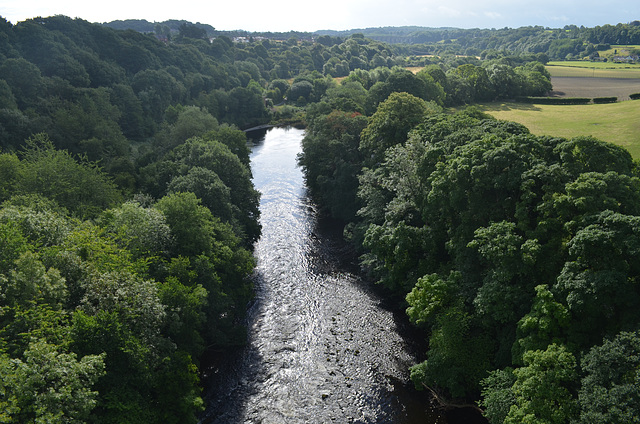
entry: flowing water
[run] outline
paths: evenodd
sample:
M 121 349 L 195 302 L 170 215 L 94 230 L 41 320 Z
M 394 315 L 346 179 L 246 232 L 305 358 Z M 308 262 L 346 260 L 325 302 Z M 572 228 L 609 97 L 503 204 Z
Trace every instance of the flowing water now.
M 254 248 L 258 263 L 255 274 L 256 298 L 248 312 L 248 345 L 224 360 L 211 372 L 206 393 L 207 408 L 202 418 L 203 423 L 236 424 L 333 423 L 441 423 L 445 420 L 431 410 L 427 397 L 413 389 L 408 379 L 408 368 L 417 361 L 411 349 L 401 335 L 400 320 L 382 306 L 381 300 L 345 261 L 339 237 L 320 221 L 314 205 L 307 196 L 301 170 L 295 165 L 304 133 L 301 129 L 271 129 L 253 148 L 251 160 L 255 186 L 261 193 L 261 210 L 262 236 Z

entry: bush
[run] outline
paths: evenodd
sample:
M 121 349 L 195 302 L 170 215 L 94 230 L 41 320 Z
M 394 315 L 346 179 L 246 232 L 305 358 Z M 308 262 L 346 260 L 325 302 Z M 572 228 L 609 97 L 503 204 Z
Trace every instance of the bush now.
M 628 96 L 633 100 L 640 99 L 640 93 L 635 93 Z
M 615 96 L 611 96 L 613 97 L 598 97 L 593 99 L 594 104 L 613 103 L 617 102 L 617 97 Z
M 584 98 L 574 97 L 570 98 L 550 97 L 534 97 L 529 96 L 525 97 L 519 97 L 517 100 L 521 102 L 528 103 L 538 104 L 561 105 L 572 105 L 587 104 L 591 102 L 591 98 Z

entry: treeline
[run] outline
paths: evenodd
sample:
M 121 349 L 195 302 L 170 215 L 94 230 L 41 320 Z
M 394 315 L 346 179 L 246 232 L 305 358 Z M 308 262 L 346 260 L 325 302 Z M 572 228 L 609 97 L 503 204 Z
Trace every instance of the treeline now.
M 253 294 L 251 278 L 255 261 L 250 251 L 261 230 L 259 223 L 259 195 L 252 185 L 246 134 L 235 126 L 264 122 L 266 115 L 261 89 L 257 94 L 246 87 L 252 78 L 238 70 L 231 42 L 207 43 L 209 54 L 202 53 L 184 36 L 184 43 L 168 45 L 133 31 L 123 32 L 59 16 L 29 20 L 14 26 L 3 20 L 0 26 L 0 371 L 0 422 L 195 423 L 204 406 L 201 396 L 200 361 L 204 351 L 226 351 L 245 342 L 244 314 Z M 213 115 L 202 103 L 207 99 Z
M 97 161 L 122 189 L 134 193 L 141 184 L 138 169 L 192 135 L 218 124 L 227 124 L 244 128 L 294 116 L 297 110 L 291 108 L 274 109 L 270 106 L 284 101 L 293 106 L 318 101 L 335 85 L 333 78 L 354 75 L 350 80 L 359 82 L 365 90 L 380 88 L 390 74 L 390 68 L 415 64 L 401 49 L 356 35 L 347 39 L 323 36 L 312 42 L 260 40 L 248 43 L 234 43 L 224 35 L 211 40 L 197 32 L 183 30 L 182 35 L 167 43 L 159 41 L 156 36 L 132 31 L 120 31 L 81 20 L 57 16 L 29 20 L 12 25 L 2 18 L 0 24 L 0 148 L 15 151 L 30 135 L 45 132 L 56 147 L 78 154 L 86 154 L 90 160 Z M 420 58 L 420 65 L 434 65 L 428 73 L 447 95 L 432 92 L 433 99 L 448 104 L 463 104 L 478 100 L 523 95 L 541 96 L 550 89 L 548 75 L 542 66 L 530 64 L 534 57 L 496 55 L 492 61 L 481 62 L 475 58 Z M 202 113 L 191 112 L 178 122 L 176 112 L 178 106 L 198 107 Z M 170 127 L 176 124 L 184 129 L 170 133 Z M 401 74 L 392 73 L 392 80 Z
M 540 26 L 494 29 L 478 29 L 406 27 L 371 28 L 342 31 L 319 31 L 319 35 L 328 35 L 346 37 L 356 33 L 362 34 L 368 38 L 394 44 L 406 44 L 413 54 L 460 54 L 485 57 L 500 52 L 508 52 L 518 54 L 539 54 L 538 60 L 545 56 L 550 60 L 576 59 L 589 57 L 599 50 L 607 50 L 611 44 L 640 44 L 640 21 L 634 21 L 628 24 L 606 25 L 587 28 L 583 26 L 567 25 L 562 28 L 548 28 Z
M 160 22 L 152 22 L 142 19 L 128 19 L 108 22 L 101 24 L 104 26 L 120 30 L 127 30 L 129 29 L 144 33 L 152 33 L 159 37 L 168 41 L 178 38 L 189 32 L 194 33 L 199 33 L 201 38 L 205 36 L 211 38 L 222 36 L 231 38 L 242 37 L 248 42 L 252 42 L 255 38 L 260 40 L 265 38 L 278 41 L 287 41 L 290 39 L 311 41 L 314 37 L 314 33 L 297 31 L 279 32 L 253 32 L 240 29 L 232 30 L 218 30 L 208 24 L 198 22 L 194 23 L 183 20 L 168 20 Z
M 452 115 L 412 94 L 393 92 L 368 117 L 356 110 L 319 108 L 310 116 L 300 161 L 312 193 L 331 215 L 345 222 L 345 235 L 360 252 L 362 268 L 379 283 L 429 341 L 425 361 L 411 368 L 411 378 L 419 390 L 428 389 L 444 407 L 476 403 L 491 423 L 596 423 L 633 422 L 640 412 L 640 295 L 637 256 L 640 243 L 640 178 L 637 165 L 625 149 L 589 137 L 565 138 L 534 136 L 520 124 L 492 119 L 472 108 Z

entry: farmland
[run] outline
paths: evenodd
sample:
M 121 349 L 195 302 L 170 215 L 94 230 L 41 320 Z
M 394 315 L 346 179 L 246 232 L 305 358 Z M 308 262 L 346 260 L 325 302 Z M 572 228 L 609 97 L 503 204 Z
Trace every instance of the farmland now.
M 518 122 L 526 126 L 533 134 L 558 136 L 568 138 L 591 135 L 601 140 L 609 142 L 625 147 L 635 159 L 640 159 L 640 101 L 626 101 L 611 104 L 591 105 L 536 105 L 504 102 L 485 104 L 482 110 L 499 119 Z
M 592 98 L 599 97 L 616 96 L 619 101 L 629 100 L 629 95 L 635 93 L 640 93 L 640 78 L 635 79 L 625 78 L 602 78 L 580 77 L 556 77 L 551 78 L 553 89 L 552 95 L 560 97 L 583 97 Z
M 503 102 L 490 103 L 483 106 L 485 111 L 496 118 L 518 122 L 528 127 L 533 134 L 559 136 L 569 138 L 577 136 L 588 135 L 622 146 L 629 150 L 634 158 L 640 159 L 640 101 L 629 101 L 629 94 L 640 93 L 640 65 L 604 62 L 568 61 L 566 62 L 551 62 L 546 66 L 552 76 L 551 80 L 553 87 L 552 96 L 565 97 L 581 97 L 590 98 L 614 96 L 618 98 L 618 103 L 609 104 L 571 105 L 537 105 Z
M 580 61 L 554 61 L 547 63 L 546 68 L 553 77 L 582 77 L 605 78 L 632 79 L 636 79 L 640 78 L 640 64 L 626 63 L 602 62 Z

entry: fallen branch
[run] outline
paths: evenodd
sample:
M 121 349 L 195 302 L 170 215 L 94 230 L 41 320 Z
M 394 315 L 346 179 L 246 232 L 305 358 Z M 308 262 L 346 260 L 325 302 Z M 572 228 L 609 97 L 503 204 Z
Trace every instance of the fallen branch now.
M 434 400 L 437 404 L 437 407 L 447 410 L 454 409 L 470 408 L 482 414 L 485 412 L 475 404 L 471 403 L 456 403 L 443 398 L 440 394 L 430 387 L 423 383 L 422 382 L 422 386 L 431 393 Z

